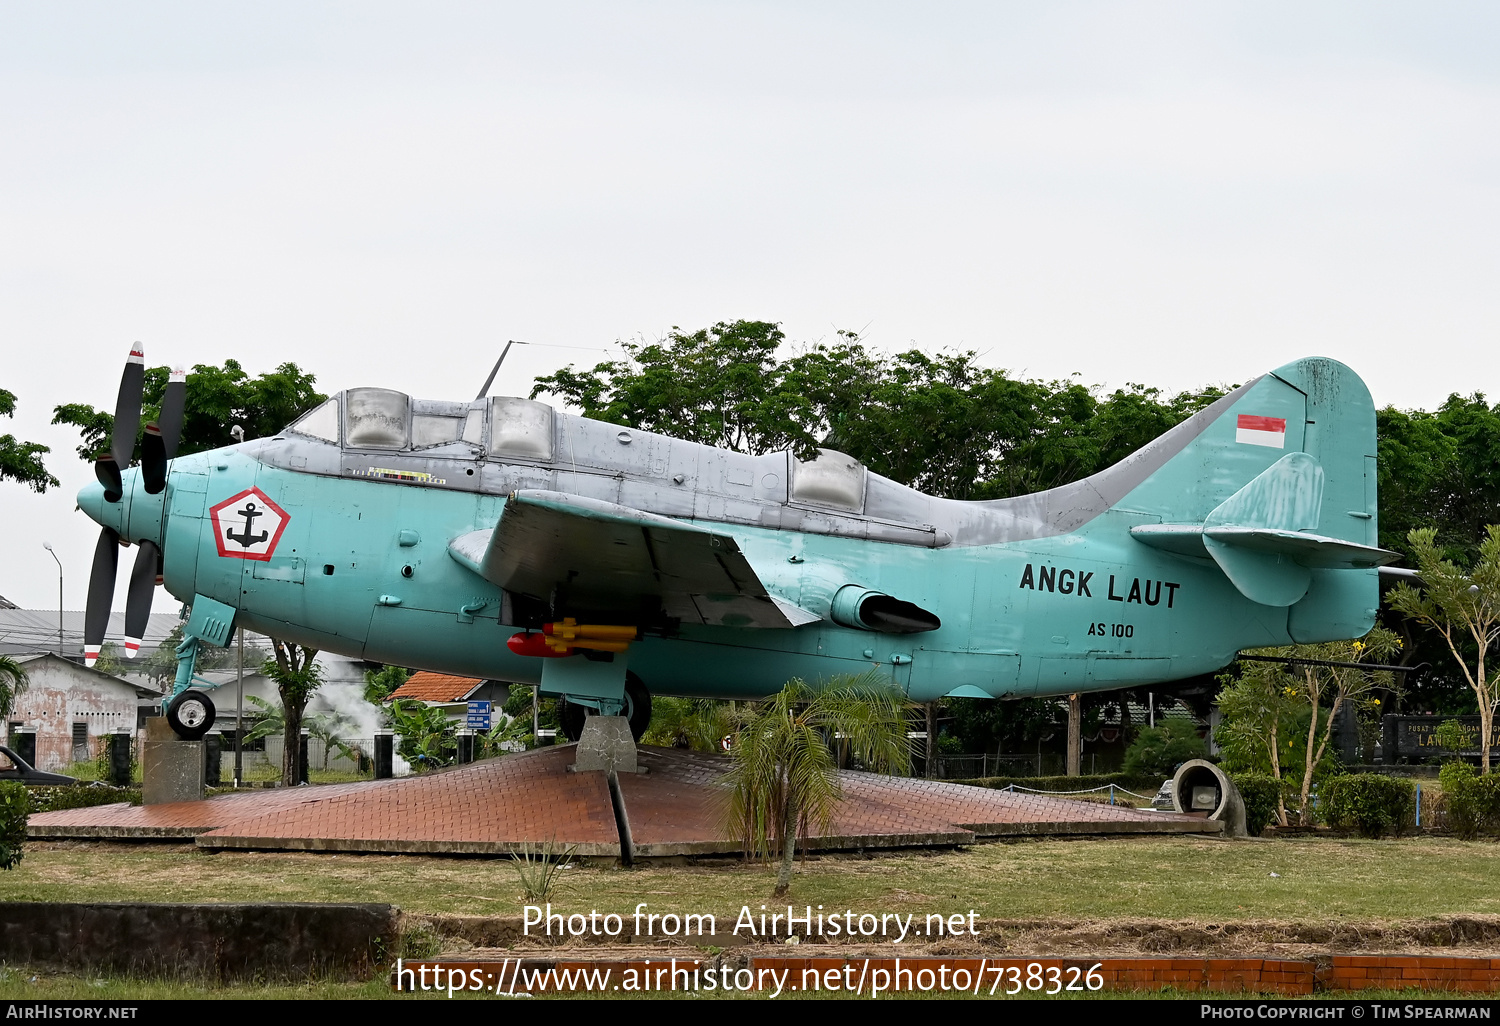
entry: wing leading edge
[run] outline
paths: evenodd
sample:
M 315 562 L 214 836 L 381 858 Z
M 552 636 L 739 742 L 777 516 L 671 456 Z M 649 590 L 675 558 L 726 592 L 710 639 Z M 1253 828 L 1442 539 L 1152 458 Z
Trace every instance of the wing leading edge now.
M 543 490 L 522 490 L 509 496 L 496 527 L 464 534 L 450 542 L 449 553 L 455 560 L 502 589 L 549 603 L 558 602 L 572 608 L 630 616 L 658 603 L 664 615 L 689 623 L 750 628 L 792 628 L 821 618 L 769 593 L 731 536 L 602 500 Z

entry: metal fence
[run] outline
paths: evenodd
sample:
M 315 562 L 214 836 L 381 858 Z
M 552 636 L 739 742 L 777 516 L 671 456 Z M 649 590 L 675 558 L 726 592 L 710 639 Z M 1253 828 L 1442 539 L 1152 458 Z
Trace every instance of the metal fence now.
M 353 754 L 353 758 L 337 745 L 329 745 L 320 739 L 308 738 L 308 766 L 310 771 L 325 771 L 370 775 L 375 743 L 372 739 L 344 739 L 343 743 Z M 281 734 L 264 737 L 264 747 L 260 750 L 242 752 L 244 772 L 248 775 L 264 769 L 279 773 L 282 765 L 284 739 Z M 224 778 L 232 778 L 235 754 L 231 743 L 221 754 Z M 361 752 L 365 755 L 362 761 L 358 757 Z
M 1059 756 L 1043 754 L 1009 755 L 985 754 L 965 754 L 961 755 L 938 755 L 935 760 L 937 777 L 941 779 L 971 779 L 996 776 L 1033 776 L 1062 775 L 1065 760 Z

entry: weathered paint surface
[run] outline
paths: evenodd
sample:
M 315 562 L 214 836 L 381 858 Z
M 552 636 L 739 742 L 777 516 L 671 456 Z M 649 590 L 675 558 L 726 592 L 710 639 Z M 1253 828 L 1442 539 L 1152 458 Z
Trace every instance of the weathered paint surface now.
M 136 731 L 138 690 L 134 685 L 98 671 L 88 669 L 50 655 L 22 661 L 31 683 L 17 700 L 7 723 L 33 729 L 37 732 L 37 768 L 48 771 L 62 771 L 74 760 L 73 727 L 75 723 L 87 723 L 90 741 L 88 755 L 92 757 L 98 736 L 121 729 Z

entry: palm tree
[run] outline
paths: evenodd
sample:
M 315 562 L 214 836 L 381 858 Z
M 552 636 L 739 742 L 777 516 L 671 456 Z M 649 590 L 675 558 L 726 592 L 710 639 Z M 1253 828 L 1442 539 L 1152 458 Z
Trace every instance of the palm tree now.
M 881 674 L 837 677 L 816 689 L 797 679 L 748 713 L 731 746 L 732 766 L 724 781 L 731 787 L 726 819 L 732 835 L 742 839 L 747 853 L 766 857 L 779 849 L 781 861 L 773 897 L 784 896 L 789 888 L 798 834 L 806 835 L 810 824 L 825 832 L 843 796 L 836 763 L 827 739 L 832 737 L 869 771 L 903 774 L 909 771 L 911 751 L 905 718 L 906 697 Z
M 8 717 L 14 706 L 16 699 L 29 686 L 29 677 L 21 664 L 11 657 L 0 654 L 0 719 Z

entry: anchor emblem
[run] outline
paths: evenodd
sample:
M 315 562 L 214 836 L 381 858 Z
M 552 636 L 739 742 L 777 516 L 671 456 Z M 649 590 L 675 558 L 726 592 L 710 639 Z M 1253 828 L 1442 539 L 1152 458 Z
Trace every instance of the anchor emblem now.
M 216 504 L 210 510 L 218 555 L 222 557 L 261 561 L 270 561 L 290 520 L 290 514 L 259 488 L 249 488 Z
M 244 518 L 244 528 L 240 534 L 236 534 L 232 527 L 225 531 L 226 536 L 229 540 L 237 542 L 244 548 L 248 548 L 252 545 L 265 541 L 269 538 L 269 532 L 263 531 L 258 534 L 252 534 L 253 520 L 263 515 L 257 508 L 255 502 L 248 502 L 243 509 L 236 511 L 238 515 Z

